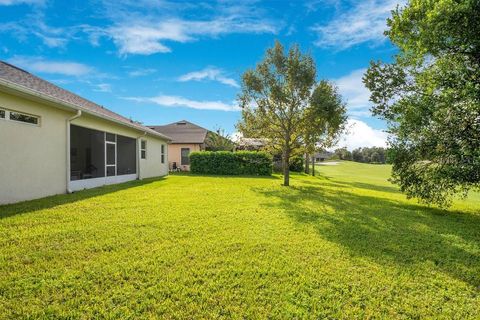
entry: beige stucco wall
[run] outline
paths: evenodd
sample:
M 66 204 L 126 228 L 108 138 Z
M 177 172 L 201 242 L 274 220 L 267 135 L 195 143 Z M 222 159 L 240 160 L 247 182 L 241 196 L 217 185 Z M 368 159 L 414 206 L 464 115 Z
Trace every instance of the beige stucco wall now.
M 165 142 L 155 138 L 146 136 L 147 137 L 141 139 L 147 140 L 147 152 L 146 159 L 140 159 L 140 179 L 168 175 L 168 146 Z M 165 155 L 163 165 L 161 162 L 161 145 L 164 144 Z
M 52 195 L 66 192 L 66 119 L 75 113 L 69 112 L 50 107 L 43 106 L 37 103 L 15 96 L 0 92 L 0 107 L 36 115 L 41 117 L 39 126 L 0 119 L 0 203 L 10 203 Z
M 40 126 L 0 119 L 0 204 L 9 203 L 44 197 L 50 195 L 66 193 L 67 187 L 67 131 L 66 120 L 77 113 L 73 111 L 66 111 L 41 103 L 19 97 L 0 91 L 0 107 L 11 110 L 40 116 Z M 168 155 L 165 156 L 165 163 L 162 165 L 160 155 L 161 145 L 165 143 L 165 149 L 168 153 L 167 142 L 152 136 L 144 136 L 142 132 L 111 122 L 85 114 L 73 121 L 72 124 L 140 139 L 147 139 L 147 159 L 137 161 L 139 168 L 139 178 L 162 176 L 168 174 Z
M 201 144 L 170 144 L 168 147 L 169 158 L 168 159 L 170 168 L 172 168 L 173 162 L 176 162 L 178 167 L 182 167 L 182 170 L 187 170 L 187 171 L 191 170 L 189 165 L 182 166 L 181 163 L 181 149 L 184 148 L 190 148 L 190 152 L 199 151 L 201 151 Z

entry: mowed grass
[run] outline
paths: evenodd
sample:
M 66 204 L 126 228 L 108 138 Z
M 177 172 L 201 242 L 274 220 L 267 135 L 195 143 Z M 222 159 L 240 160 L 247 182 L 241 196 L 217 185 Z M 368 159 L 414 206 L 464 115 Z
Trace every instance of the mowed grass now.
M 282 187 L 279 175 L 270 178 L 173 175 L 163 179 L 139 181 L 0 207 L 0 317 L 5 319 L 22 318 L 164 318 L 168 319 L 233 318 L 415 318 L 480 319 L 480 198 L 477 193 L 448 210 L 426 207 L 408 200 L 386 181 L 390 167 L 343 162 L 337 166 L 318 166 L 319 176 L 293 175 L 291 188 Z

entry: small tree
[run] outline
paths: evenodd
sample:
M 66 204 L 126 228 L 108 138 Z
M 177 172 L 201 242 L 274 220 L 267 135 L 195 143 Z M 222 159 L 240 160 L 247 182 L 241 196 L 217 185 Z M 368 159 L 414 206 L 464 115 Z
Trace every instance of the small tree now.
M 312 89 L 315 83 L 316 71 L 314 61 L 310 55 L 303 55 L 295 44 L 285 56 L 283 47 L 277 40 L 273 48 L 268 49 L 264 60 L 259 63 L 254 70 L 249 70 L 244 73 L 242 79 L 242 91 L 239 97 L 239 101 L 242 108 L 242 119 L 237 126 L 244 136 L 259 136 L 266 139 L 269 143 L 268 148 L 275 152 L 282 152 L 282 166 L 285 187 L 289 185 L 289 172 L 290 158 L 294 155 L 301 154 L 302 150 L 301 136 L 303 127 L 305 109 L 309 106 Z
M 336 143 L 339 136 L 344 130 L 346 121 L 346 107 L 336 87 L 328 81 L 322 80 L 316 86 L 311 96 L 310 104 L 305 111 L 305 120 L 303 123 L 304 128 L 303 137 L 304 146 L 307 160 L 312 154 L 311 172 L 314 177 L 315 173 L 315 160 L 314 153 L 330 147 Z
M 352 160 L 352 153 L 345 147 L 341 148 L 339 148 L 334 151 L 335 157 L 336 157 L 341 160 Z

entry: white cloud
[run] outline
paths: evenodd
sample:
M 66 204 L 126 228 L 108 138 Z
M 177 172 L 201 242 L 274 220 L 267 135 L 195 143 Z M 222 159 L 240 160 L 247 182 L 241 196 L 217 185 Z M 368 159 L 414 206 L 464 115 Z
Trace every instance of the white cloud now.
M 242 33 L 276 33 L 278 30 L 278 25 L 266 19 L 257 16 L 244 10 L 233 7 L 229 10 L 219 10 L 220 14 L 204 20 L 190 20 L 177 17 L 164 17 L 160 15 L 150 15 L 138 17 L 131 15 L 120 14 L 120 21 L 116 18 L 115 24 L 106 30 L 108 36 L 112 39 L 119 49 L 119 53 L 123 55 L 130 54 L 135 54 L 148 55 L 156 53 L 164 53 L 171 52 L 171 48 L 165 43 L 170 42 L 175 42 L 182 43 L 194 41 L 206 37 L 213 38 L 227 34 Z
M 172 50 L 159 41 L 168 40 L 179 42 L 185 42 L 191 39 L 179 24 L 171 21 L 158 22 L 156 26 L 152 26 L 150 23 L 143 25 L 137 23 L 139 22 L 133 22 L 133 24 L 125 24 L 110 28 L 108 32 L 113 39 L 115 43 L 119 48 L 120 54 L 140 54 L 147 55 L 159 52 L 164 53 Z
M 148 103 L 152 103 L 167 107 L 183 107 L 201 110 L 208 110 L 231 111 L 238 111 L 241 109 L 236 105 L 232 104 L 228 104 L 220 101 L 198 101 L 178 96 L 159 95 L 155 97 L 128 97 L 123 99 L 139 102 Z
M 383 33 L 387 29 L 386 20 L 391 14 L 391 11 L 399 4 L 405 3 L 405 0 L 367 0 L 357 2 L 351 10 L 340 13 L 328 23 L 323 25 L 318 24 L 312 27 L 312 30 L 317 33 L 318 38 L 314 44 L 320 47 L 336 48 L 342 50 L 362 43 L 381 44 L 386 38 Z
M 353 115 L 362 116 L 370 115 L 369 108 L 371 107 L 371 103 L 369 100 L 370 96 L 370 92 L 365 86 L 362 81 L 362 78 L 367 69 L 358 69 L 353 71 L 349 74 L 334 80 L 335 83 L 338 87 L 339 91 L 342 96 L 346 101 L 349 114 Z
M 280 28 L 280 23 L 271 19 L 264 10 L 253 1 L 240 2 L 236 1 L 219 1 L 214 3 L 154 1 L 149 0 L 127 1 L 114 1 L 104 0 L 99 10 L 99 16 L 110 20 L 106 26 L 99 26 L 86 24 L 58 27 L 47 26 L 45 13 L 39 10 L 25 17 L 10 22 L 0 23 L 0 32 L 9 33 L 21 41 L 27 41 L 30 34 L 42 40 L 47 47 L 64 48 L 70 41 L 88 40 L 92 46 L 99 46 L 101 39 L 105 38 L 113 40 L 120 55 L 136 54 L 143 55 L 171 52 L 170 43 L 182 43 L 195 41 L 205 38 L 214 38 L 228 34 L 249 33 L 247 34 L 277 33 Z M 0 5 L 11 5 L 23 3 L 34 4 L 42 4 L 45 0 L 0 0 Z
M 199 71 L 191 72 L 181 76 L 178 80 L 182 82 L 191 81 L 200 81 L 205 79 L 219 82 L 223 84 L 238 88 L 239 84 L 233 79 L 225 76 L 222 70 L 214 67 L 208 67 Z
M 13 5 L 25 4 L 36 5 L 42 5 L 44 2 L 44 0 L 0 0 L 0 5 L 8 6 Z
M 111 85 L 107 83 L 102 83 L 95 85 L 96 89 L 94 89 L 94 91 L 101 92 L 111 92 L 112 90 Z
M 151 68 L 142 68 L 138 69 L 132 70 L 128 72 L 128 75 L 132 77 L 137 77 L 146 76 L 154 73 L 158 70 Z
M 80 29 L 76 27 L 63 27 L 65 28 L 52 27 L 44 23 L 45 17 L 40 13 L 27 16 L 25 19 L 19 19 L 13 22 L 0 23 L 0 33 L 6 33 L 15 37 L 22 42 L 30 41 L 29 35 L 32 35 L 38 38 L 49 48 L 64 48 Z
M 240 141 L 241 138 L 243 138 L 243 134 L 242 133 L 238 131 L 234 131 L 231 135 L 231 139 L 233 142 L 237 142 Z
M 371 147 L 375 146 L 380 147 L 386 147 L 388 134 L 381 130 L 375 129 L 371 127 L 366 123 L 362 121 L 354 119 L 349 119 L 347 122 L 347 127 L 348 131 L 340 138 L 338 144 L 334 147 L 332 149 L 343 147 L 347 147 L 347 149 L 352 150 L 361 147 Z
M 8 60 L 11 64 L 19 66 L 33 72 L 61 75 L 72 76 L 84 76 L 95 73 L 94 68 L 80 63 L 68 61 L 53 61 L 45 60 L 41 58 L 37 57 L 26 57 L 18 56 Z

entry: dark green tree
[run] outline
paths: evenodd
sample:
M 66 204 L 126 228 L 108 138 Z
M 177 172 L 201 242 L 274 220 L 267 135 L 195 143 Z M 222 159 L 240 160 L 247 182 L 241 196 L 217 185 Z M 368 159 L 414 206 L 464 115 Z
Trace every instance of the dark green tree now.
M 371 100 L 374 104 L 373 114 L 388 121 L 391 135 L 389 157 L 393 155 L 392 180 L 400 185 L 401 189 L 409 197 L 416 197 L 425 202 L 448 206 L 453 195 L 466 196 L 470 189 L 480 189 L 480 0 L 410 0 L 407 6 L 393 10 L 386 34 L 399 51 L 392 63 L 373 62 L 364 77 L 364 82 L 371 92 Z

